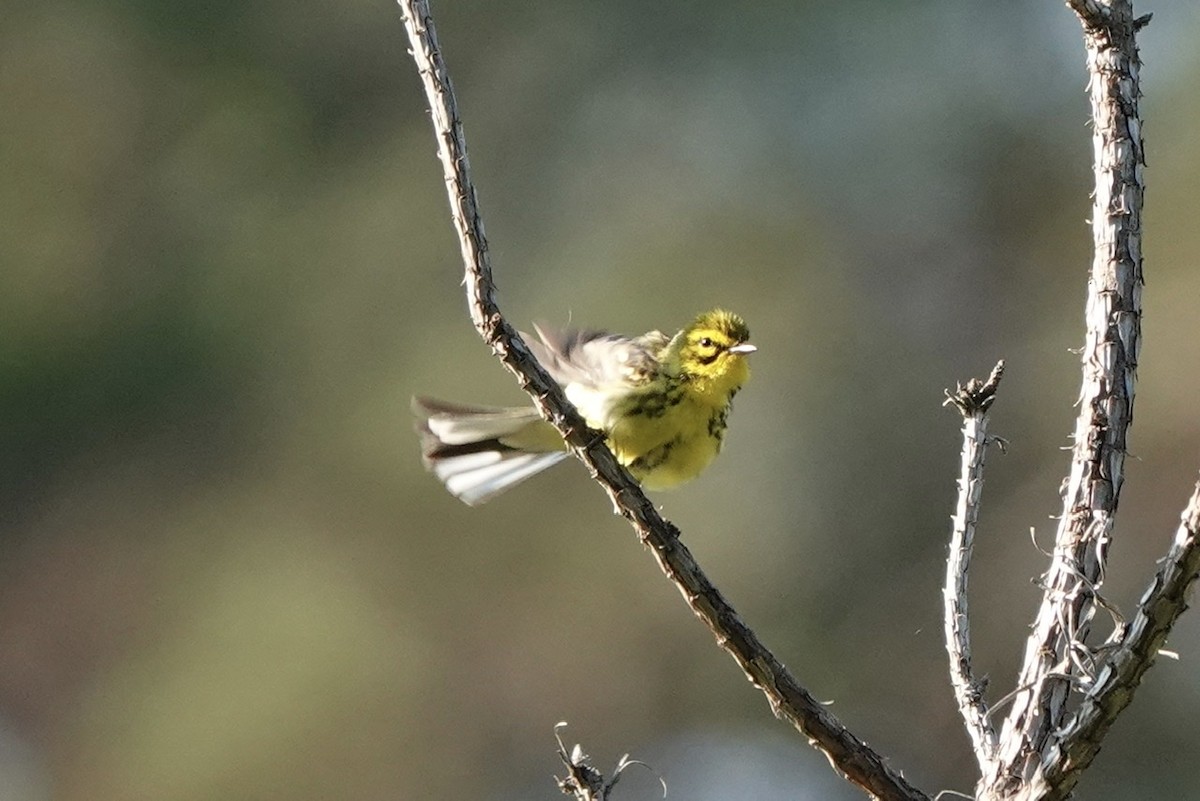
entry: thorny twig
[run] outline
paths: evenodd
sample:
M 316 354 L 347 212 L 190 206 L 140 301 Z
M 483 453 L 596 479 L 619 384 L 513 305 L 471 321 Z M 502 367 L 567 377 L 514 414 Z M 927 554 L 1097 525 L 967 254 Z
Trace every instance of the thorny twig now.
M 968 572 L 982 494 L 984 461 L 988 443 L 998 441 L 987 436 L 988 412 L 993 402 L 1005 364 L 999 361 L 986 381 L 972 379 L 965 385 L 959 385 L 954 393 L 947 391 L 945 405 L 954 405 L 963 417 L 963 446 L 956 512 L 953 518 L 951 539 L 943 594 L 946 647 L 949 655 L 951 684 L 981 770 L 986 772 L 995 757 L 996 735 L 985 698 L 986 682 L 976 678 L 972 669 L 968 605 Z

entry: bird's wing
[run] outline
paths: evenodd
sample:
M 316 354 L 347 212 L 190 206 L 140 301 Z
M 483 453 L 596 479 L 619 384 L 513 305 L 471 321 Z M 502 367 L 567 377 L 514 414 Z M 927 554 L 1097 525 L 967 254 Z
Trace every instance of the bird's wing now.
M 618 386 L 635 387 L 649 381 L 660 368 L 659 355 L 669 341 L 669 337 L 657 330 L 635 338 L 599 331 L 556 330 L 534 325 L 540 341 L 526 338 L 526 342 L 537 359 L 561 386 L 575 385 L 590 390 Z

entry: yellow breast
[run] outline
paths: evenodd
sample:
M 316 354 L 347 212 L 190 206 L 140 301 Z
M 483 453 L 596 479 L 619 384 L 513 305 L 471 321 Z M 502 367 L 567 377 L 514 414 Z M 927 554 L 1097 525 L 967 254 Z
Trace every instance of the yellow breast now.
M 609 429 L 608 444 L 618 459 L 644 487 L 651 490 L 666 489 L 693 479 L 709 465 L 721 449 L 729 406 L 727 396 L 714 405 L 709 398 L 692 391 L 682 390 L 650 402 L 634 402 L 615 418 Z
M 670 488 L 694 478 L 708 466 L 720 451 L 732 399 L 749 374 L 744 358 L 739 356 L 711 375 L 690 374 L 685 378 L 670 372 L 639 386 L 623 386 L 619 392 L 574 383 L 566 387 L 566 394 L 586 418 L 589 426 L 606 432 L 608 445 L 617 458 L 646 489 L 655 490 Z

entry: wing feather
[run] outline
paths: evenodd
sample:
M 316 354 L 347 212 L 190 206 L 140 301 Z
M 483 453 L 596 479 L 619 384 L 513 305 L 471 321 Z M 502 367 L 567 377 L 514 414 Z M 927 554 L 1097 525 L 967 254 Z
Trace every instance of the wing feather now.
M 534 325 L 539 341 L 528 337 L 527 342 L 535 356 L 557 382 L 564 387 L 576 386 L 585 391 L 618 390 L 622 387 L 632 388 L 649 381 L 660 367 L 659 354 L 670 340 L 666 335 L 656 331 L 634 338 L 602 331 L 586 330 L 557 330 Z

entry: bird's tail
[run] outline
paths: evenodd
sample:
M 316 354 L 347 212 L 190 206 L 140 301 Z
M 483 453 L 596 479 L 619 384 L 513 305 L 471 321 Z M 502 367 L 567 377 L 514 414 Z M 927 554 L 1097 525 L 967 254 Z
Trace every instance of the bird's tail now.
M 413 412 L 418 416 L 417 430 L 421 437 L 423 461 L 427 469 L 435 473 L 451 493 L 470 506 L 480 504 L 567 457 L 560 435 L 531 407 L 506 408 L 461 405 L 426 397 L 413 398 Z

